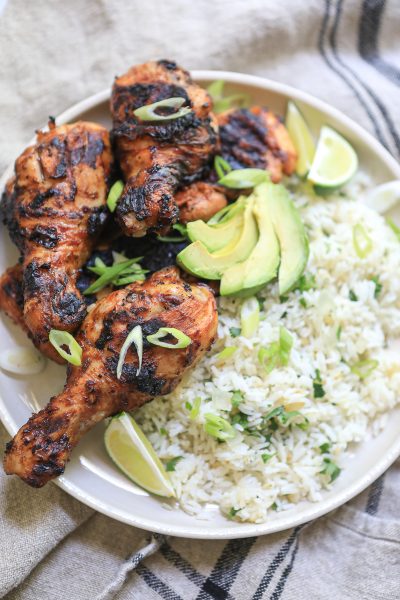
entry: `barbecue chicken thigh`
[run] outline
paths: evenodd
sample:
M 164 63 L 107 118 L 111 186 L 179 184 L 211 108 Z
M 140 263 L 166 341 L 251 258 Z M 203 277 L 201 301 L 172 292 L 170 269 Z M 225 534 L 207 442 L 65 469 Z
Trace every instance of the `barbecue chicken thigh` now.
M 49 331 L 53 328 L 74 332 L 83 320 L 86 313 L 86 305 L 76 285 L 76 275 L 79 268 L 87 259 L 107 217 L 106 199 L 111 165 L 111 149 L 107 130 L 100 125 L 82 122 L 56 127 L 52 121 L 48 132 L 38 132 L 36 144 L 27 148 L 15 163 L 15 176 L 9 183 L 2 200 L 2 214 L 12 239 L 21 251 L 22 258 L 24 305 L 24 320 L 34 342 L 43 353 L 59 362 L 64 362 L 48 342 Z
M 0 308 L 14 323 L 22 328 L 26 332 L 28 332 L 24 319 L 23 312 L 23 308 L 24 304 L 22 283 L 23 277 L 22 265 L 18 264 L 9 268 L 0 278 Z
M 7 446 L 4 466 L 6 473 L 19 475 L 24 481 L 35 487 L 40 487 L 53 478 L 63 473 L 72 449 L 86 432 L 103 419 L 120 411 L 132 411 L 155 397 L 169 393 L 177 386 L 186 370 L 196 362 L 212 344 L 217 331 L 217 315 L 215 299 L 211 291 L 206 285 L 185 283 L 180 277 L 177 267 L 169 267 L 154 274 L 143 283 L 134 283 L 123 289 L 114 292 L 98 302 L 86 318 L 77 337 L 83 351 L 81 367 L 69 367 L 67 382 L 62 393 L 52 398 L 47 407 L 31 417 Z M 183 349 L 165 348 L 150 344 L 145 337 L 156 332 L 161 327 L 175 327 L 191 338 L 191 344 Z M 139 372 L 138 355 L 133 345 L 129 350 L 123 365 L 121 379 L 117 379 L 117 366 L 121 348 L 129 332 L 137 325 L 141 325 L 143 336 L 143 362 Z
M 178 189 L 201 178 L 217 148 L 218 139 L 216 119 L 211 112 L 212 102 L 206 91 L 193 82 L 188 72 L 180 68 L 173 62 L 162 60 L 133 67 L 124 75 L 115 80 L 112 92 L 111 105 L 113 120 L 113 134 L 118 158 L 125 181 L 125 187 L 117 205 L 116 213 L 118 221 L 125 234 L 134 237 L 144 236 L 148 232 L 164 233 L 179 219 L 179 210 L 173 196 Z M 188 114 L 172 120 L 144 121 L 134 115 L 135 109 L 172 97 L 185 99 L 184 105 L 192 109 Z

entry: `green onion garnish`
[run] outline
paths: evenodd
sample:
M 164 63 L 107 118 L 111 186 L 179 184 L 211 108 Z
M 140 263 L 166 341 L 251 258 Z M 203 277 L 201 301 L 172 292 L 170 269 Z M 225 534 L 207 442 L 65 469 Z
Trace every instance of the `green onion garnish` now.
M 223 92 L 225 84 L 225 81 L 221 80 L 217 80 L 208 86 L 207 91 L 211 97 L 213 102 L 213 112 L 218 113 L 224 112 L 235 107 L 244 107 L 245 105 L 250 103 L 250 96 L 245 93 L 237 93 L 224 97 Z
M 243 401 L 244 397 L 243 393 L 239 390 L 235 390 L 232 395 L 231 400 L 231 404 L 233 408 L 238 408 L 238 407 Z
M 351 371 L 355 374 L 362 380 L 366 378 L 378 367 L 379 363 L 377 360 L 369 359 L 371 360 L 366 360 L 360 361 L 351 366 Z
M 373 276 L 371 279 L 374 283 L 375 284 L 374 297 L 377 298 L 382 290 L 383 287 L 379 280 L 380 279 L 376 276 Z
M 138 368 L 136 372 L 136 376 L 138 376 L 141 370 L 142 365 L 143 347 L 143 337 L 141 325 L 137 325 L 131 330 L 126 339 L 121 349 L 117 366 L 117 379 L 121 379 L 123 365 L 129 348 L 133 343 L 135 345 L 138 357 Z
M 233 519 L 236 515 L 236 514 L 242 510 L 242 508 L 239 508 L 237 509 L 232 506 L 229 511 L 227 516 L 228 516 L 229 519 Z
M 349 298 L 350 300 L 355 302 L 358 301 L 358 297 L 353 290 L 349 290 Z
M 295 288 L 302 292 L 307 291 L 308 291 L 315 288 L 316 286 L 316 279 L 315 275 L 305 273 L 299 279 Z
M 227 420 L 219 416 L 215 415 L 211 413 L 206 413 L 204 416 L 205 420 L 204 429 L 206 433 L 216 438 L 221 441 L 226 441 L 226 440 L 234 438 L 236 434 L 236 431 Z
M 332 482 L 340 475 L 341 471 L 341 469 L 332 461 L 328 458 L 324 458 L 323 460 L 324 464 L 324 468 L 319 472 L 328 476 L 329 476 L 330 480 L 330 482 Z
M 281 326 L 279 332 L 279 341 L 271 343 L 268 347 L 259 349 L 258 356 L 259 363 L 263 366 L 266 372 L 269 373 L 275 368 L 279 366 L 287 366 L 289 362 L 290 352 L 293 345 L 293 339 L 291 335 L 287 330 L 287 329 Z
M 194 400 L 192 407 L 190 411 L 189 417 L 191 420 L 195 420 L 199 414 L 201 403 L 201 399 L 200 397 L 196 397 Z
M 219 363 L 229 358 L 236 352 L 238 348 L 234 346 L 229 346 L 224 348 L 221 352 L 216 355 L 216 359 Z
M 331 452 L 330 451 L 331 445 L 329 442 L 325 442 L 319 446 L 319 449 L 322 454 Z
M 235 338 L 241 335 L 241 328 L 237 327 L 230 327 L 229 330 L 231 337 Z
M 275 454 L 264 453 L 262 455 L 261 453 L 262 462 L 263 460 L 264 464 L 268 462 L 274 455 Z
M 365 229 L 361 224 L 358 224 L 353 227 L 353 242 L 354 248 L 359 258 L 364 258 L 372 251 L 373 247 L 373 243 L 371 239 L 367 233 Z
M 180 349 L 188 347 L 192 342 L 191 338 L 178 329 L 170 327 L 161 327 L 158 331 L 153 334 L 147 336 L 147 341 L 154 345 L 159 346 L 165 348 Z M 160 341 L 160 339 L 168 335 L 171 335 L 176 338 L 177 342 L 176 343 L 172 343 Z
M 394 233 L 399 241 L 400 241 L 400 227 L 395 224 L 393 220 L 389 217 L 386 218 L 387 223 Z
M 180 118 L 192 112 L 191 107 L 183 107 L 183 105 L 186 101 L 186 99 L 182 97 L 172 97 L 147 105 L 140 107 L 133 111 L 133 114 L 142 121 L 166 121 Z M 156 111 L 165 108 L 170 108 L 175 109 L 177 111 L 166 115 L 158 114 Z
M 121 180 L 117 180 L 112 186 L 109 192 L 107 199 L 107 205 L 110 211 L 110 212 L 114 212 L 116 208 L 117 203 L 123 191 L 124 187 L 124 182 Z
M 243 189 L 252 188 L 264 182 L 270 182 L 270 176 L 266 170 L 254 168 L 247 168 L 245 169 L 239 169 L 231 171 L 218 180 L 218 185 L 219 184 L 232 189 Z
M 144 257 L 138 257 L 131 259 L 122 261 L 118 258 L 112 266 L 106 266 L 102 260 L 98 258 L 96 258 L 94 267 L 89 267 L 89 270 L 100 276 L 99 278 L 84 291 L 84 295 L 87 295 L 95 293 L 99 291 L 109 284 L 116 286 L 125 285 L 134 281 L 144 280 L 145 275 L 148 271 L 143 269 L 136 263 Z
M 221 156 L 215 156 L 214 161 L 214 168 L 217 174 L 219 179 L 221 179 L 227 174 L 232 171 L 232 168 L 228 162 Z
M 250 338 L 254 335 L 258 328 L 260 320 L 260 310 L 259 303 L 256 297 L 252 297 L 245 300 L 242 305 L 241 310 L 241 334 L 246 337 Z
M 49 335 L 49 341 L 59 354 L 62 357 L 68 362 L 76 366 L 81 366 L 82 349 L 73 336 L 69 332 L 53 329 L 51 329 Z M 68 348 L 68 352 L 63 349 L 63 345 Z

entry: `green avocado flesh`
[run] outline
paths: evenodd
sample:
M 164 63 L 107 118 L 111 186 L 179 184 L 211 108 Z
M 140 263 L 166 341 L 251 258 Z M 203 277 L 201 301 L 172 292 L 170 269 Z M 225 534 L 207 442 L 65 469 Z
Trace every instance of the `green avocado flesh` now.
M 258 291 L 271 280 L 276 277 L 280 261 L 280 254 L 279 245 L 268 209 L 267 195 L 274 193 L 275 186 L 271 184 L 261 184 L 254 191 L 253 212 L 257 222 L 259 233 L 259 239 L 252 252 L 246 260 L 231 267 L 223 273 L 221 281 L 220 292 L 222 296 L 235 294 L 242 296 L 252 295 Z
M 188 272 L 198 277 L 206 279 L 220 279 L 224 271 L 236 263 L 244 261 L 251 253 L 258 240 L 258 234 L 257 225 L 253 214 L 252 203 L 248 202 L 243 214 L 243 226 L 237 240 L 234 239 L 221 250 L 212 254 L 208 251 L 205 245 L 200 241 L 196 241 L 185 248 L 178 254 L 177 259 L 178 264 Z M 228 222 L 232 223 L 233 219 Z
M 187 232 L 189 239 L 193 242 L 199 241 L 203 243 L 206 248 L 211 252 L 215 252 L 222 249 L 234 241 L 239 239 L 243 225 L 243 209 L 237 212 L 233 218 L 223 223 L 211 226 L 201 220 L 190 222 L 187 225 Z
M 279 288 L 279 294 L 282 296 L 291 290 L 303 272 L 307 263 L 309 252 L 308 239 L 301 218 L 286 189 L 281 185 L 274 185 L 274 191 L 265 195 L 267 204 L 267 209 L 271 218 L 275 232 L 279 242 L 281 258 L 278 280 Z

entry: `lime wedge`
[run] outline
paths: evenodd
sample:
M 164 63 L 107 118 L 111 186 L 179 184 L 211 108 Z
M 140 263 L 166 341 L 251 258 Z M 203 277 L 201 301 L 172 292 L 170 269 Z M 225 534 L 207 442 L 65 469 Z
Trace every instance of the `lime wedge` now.
M 174 497 L 175 493 L 171 482 L 162 464 L 147 438 L 132 417 L 126 413 L 121 413 L 113 418 L 106 431 L 104 439 L 107 452 L 113 461 L 131 480 L 151 493 L 167 497 Z
M 394 180 L 378 186 L 371 190 L 367 195 L 365 200 L 365 204 L 379 213 L 383 214 L 388 211 L 400 202 L 400 180 Z
M 296 168 L 296 173 L 301 177 L 305 177 L 309 171 L 315 154 L 315 144 L 308 126 L 302 114 L 296 105 L 291 100 L 288 103 L 286 118 L 286 127 L 298 155 L 298 158 Z
M 329 193 L 339 188 L 349 181 L 356 171 L 358 167 L 358 160 L 356 152 L 347 140 L 334 130 L 327 126 L 323 126 L 321 130 L 314 158 L 307 179 L 313 183 L 316 193 L 324 194 Z

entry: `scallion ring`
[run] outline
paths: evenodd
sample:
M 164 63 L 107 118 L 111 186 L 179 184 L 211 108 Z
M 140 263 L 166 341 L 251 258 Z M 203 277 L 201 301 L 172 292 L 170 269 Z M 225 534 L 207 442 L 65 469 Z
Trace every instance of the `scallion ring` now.
M 188 347 L 192 342 L 191 338 L 178 329 L 171 327 L 161 327 L 158 331 L 153 334 L 148 335 L 146 339 L 149 343 L 165 348 L 178 349 L 182 349 Z M 159 340 L 167 335 L 171 335 L 176 338 L 177 342 L 175 343 L 164 342 Z
M 360 361 L 352 365 L 351 368 L 352 373 L 356 374 L 362 381 L 366 378 L 378 367 L 379 363 L 377 360 L 371 359 L 367 360 Z
M 204 429 L 207 434 L 212 436 L 221 441 L 226 441 L 226 440 L 234 438 L 236 434 L 236 430 L 232 426 L 227 420 L 221 417 L 211 413 L 206 413 L 204 416 L 205 420 Z
M 270 176 L 266 170 L 254 168 L 249 168 L 247 169 L 239 169 L 231 171 L 218 180 L 219 184 L 232 189 L 245 189 L 252 188 L 264 182 L 270 182 Z
M 360 224 L 358 224 L 353 227 L 353 245 L 358 257 L 362 259 L 366 257 L 373 249 L 373 243 L 370 237 L 363 226 Z
M 214 159 L 214 168 L 217 174 L 219 179 L 221 179 L 230 172 L 232 171 L 232 168 L 228 162 L 221 156 L 216 155 Z
M 117 366 L 117 379 L 121 378 L 123 366 L 125 361 L 126 355 L 131 345 L 133 344 L 135 345 L 138 357 L 138 368 L 136 372 L 137 377 L 140 373 L 142 365 L 143 349 L 143 339 L 142 328 L 139 324 L 131 330 L 126 339 L 121 349 Z
M 49 340 L 53 347 L 55 348 L 59 355 L 67 361 L 75 366 L 81 366 L 82 349 L 76 340 L 69 332 L 53 329 L 51 329 L 49 335 Z M 63 345 L 68 348 L 68 352 L 63 349 Z
M 260 320 L 260 308 L 259 303 L 256 297 L 250 297 L 243 302 L 241 309 L 241 333 L 245 338 L 250 338 L 254 335 L 258 328 Z
M 216 355 L 216 358 L 217 362 L 222 362 L 231 357 L 238 349 L 237 347 L 233 346 L 227 346 L 220 352 Z
M 107 205 L 110 211 L 110 212 L 114 212 L 116 208 L 117 203 L 122 193 L 124 188 L 124 184 L 122 180 L 117 180 L 112 186 L 109 192 L 107 199 Z
M 141 121 L 165 121 L 172 120 L 183 117 L 192 112 L 191 107 L 183 107 L 183 105 L 186 101 L 186 99 L 182 97 L 172 97 L 147 105 L 145 105 L 136 109 L 133 114 Z M 169 108 L 176 109 L 176 112 L 166 115 L 158 114 L 156 111 L 165 108 Z

